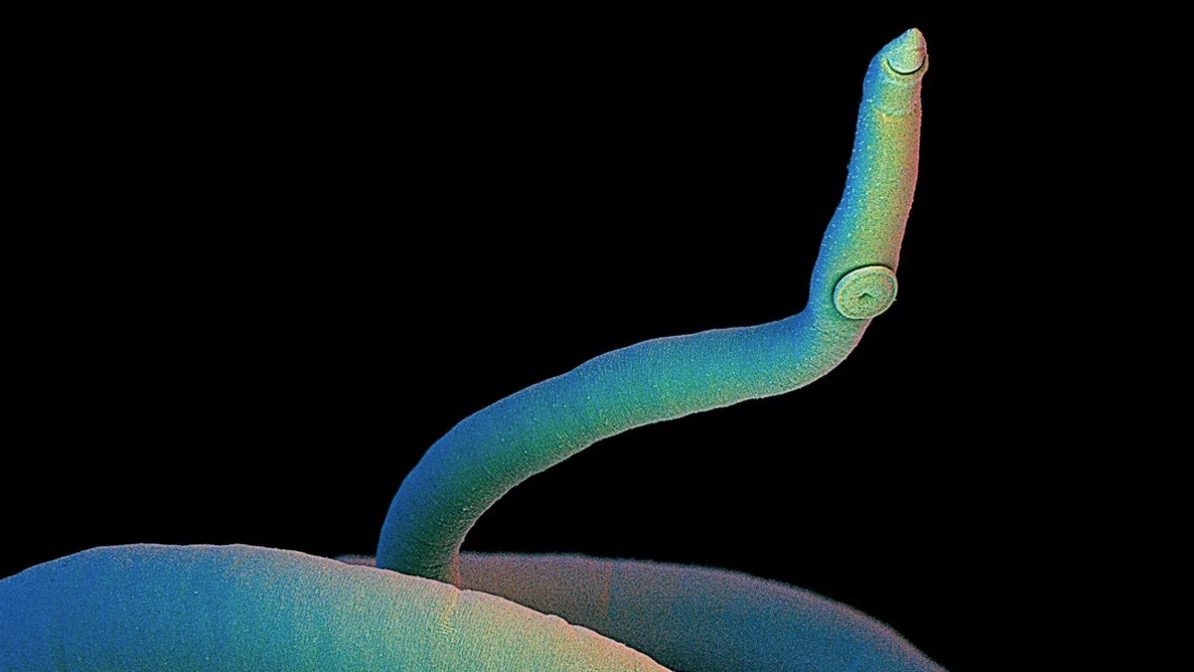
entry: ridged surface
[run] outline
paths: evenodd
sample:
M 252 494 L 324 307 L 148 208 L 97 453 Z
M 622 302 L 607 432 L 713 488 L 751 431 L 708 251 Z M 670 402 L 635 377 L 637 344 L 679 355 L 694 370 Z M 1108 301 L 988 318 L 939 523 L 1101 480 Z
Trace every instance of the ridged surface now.
M 920 124 L 920 81 L 928 65 L 923 36 L 914 28 L 887 45 L 873 59 L 866 75 L 845 193 L 824 235 L 812 278 L 808 305 L 794 317 L 758 326 L 719 330 L 647 341 L 596 357 L 571 371 L 518 392 L 464 419 L 431 447 L 401 485 L 388 511 L 377 550 L 378 565 L 400 572 L 457 583 L 457 555 L 466 534 L 483 512 L 515 485 L 605 438 L 636 427 L 751 399 L 786 393 L 825 375 L 848 355 L 862 336 L 870 320 L 847 317 L 835 306 L 834 287 L 852 270 L 880 265 L 894 272 L 916 182 Z M 837 297 L 837 303 L 867 304 L 865 282 L 852 297 Z M 902 75 L 893 65 L 911 72 Z
M 468 588 L 502 596 L 541 612 L 554 614 L 631 646 L 671 669 L 693 672 L 945 672 L 890 628 L 853 609 L 805 590 L 725 570 L 628 560 L 613 560 L 570 555 L 463 554 L 461 558 L 462 584 Z
M 247 547 L 137 545 L 94 549 L 34 567 L 0 582 L 0 672 L 55 670 L 351 670 L 474 671 L 667 670 L 626 644 L 652 652 L 679 671 L 790 670 L 926 672 L 941 670 L 891 630 L 848 608 L 798 589 L 718 570 L 568 557 L 466 557 L 463 583 L 486 591 L 460 590 L 460 544 L 476 519 L 511 487 L 601 439 L 642 425 L 795 389 L 827 373 L 851 352 L 870 322 L 895 296 L 894 271 L 916 181 L 920 118 L 920 79 L 928 66 L 923 37 L 912 29 L 880 51 L 867 72 L 846 189 L 822 241 L 806 307 L 794 317 L 766 324 L 649 341 L 611 352 L 494 404 L 467 418 L 435 444 L 401 486 L 384 524 L 377 557 L 388 572 L 281 550 Z M 624 643 L 502 599 L 497 594 L 572 618 Z
M 665 668 L 618 642 L 499 597 L 438 582 L 290 551 L 246 546 L 180 546 L 136 545 L 92 549 L 31 568 L 0 582 L 0 672 L 292 671 L 508 672 L 512 670 L 666 672 Z

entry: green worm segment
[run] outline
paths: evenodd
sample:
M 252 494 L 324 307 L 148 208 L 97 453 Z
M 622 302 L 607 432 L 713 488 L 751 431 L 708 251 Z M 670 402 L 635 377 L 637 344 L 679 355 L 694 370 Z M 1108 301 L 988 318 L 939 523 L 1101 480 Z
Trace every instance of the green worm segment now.
M 327 670 L 386 669 L 488 672 L 511 670 L 666 672 L 664 665 L 697 670 L 852 669 L 861 672 L 941 672 L 888 628 L 846 608 L 802 591 L 716 570 L 562 557 L 466 557 L 463 574 L 462 591 L 460 544 L 478 516 L 513 486 L 601 439 L 637 426 L 795 389 L 825 374 L 850 353 L 872 319 L 894 301 L 899 248 L 915 185 L 920 117 L 920 80 L 928 64 L 923 37 L 912 29 L 881 50 L 868 69 L 845 193 L 825 234 L 813 273 L 808 305 L 798 315 L 767 324 L 647 341 L 597 357 L 571 371 L 510 396 L 463 420 L 431 448 L 397 493 L 383 528 L 377 563 L 398 573 L 285 551 L 242 546 L 130 546 L 98 548 L 42 564 L 0 581 L 0 670 Z M 566 616 L 626 644 L 503 599 L 499 595 Z
M 567 373 L 522 390 L 466 418 L 433 445 L 402 484 L 387 513 L 378 548 L 378 567 L 459 584 L 459 550 L 466 534 L 483 512 L 514 486 L 600 440 L 638 426 L 797 389 L 829 372 L 855 348 L 872 318 L 890 306 L 896 295 L 895 269 L 917 178 L 920 122 L 920 84 L 928 63 L 923 35 L 913 28 L 883 48 L 872 61 L 866 76 L 844 196 L 826 230 L 812 276 L 808 304 L 795 316 L 766 324 L 650 340 L 599 356 Z

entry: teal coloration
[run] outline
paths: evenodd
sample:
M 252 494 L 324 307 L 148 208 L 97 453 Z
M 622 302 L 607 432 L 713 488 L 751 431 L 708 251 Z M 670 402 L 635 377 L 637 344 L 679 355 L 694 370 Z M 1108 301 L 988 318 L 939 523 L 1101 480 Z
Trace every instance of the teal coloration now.
M 458 554 L 466 534 L 483 512 L 514 486 L 600 440 L 640 426 L 753 399 L 790 392 L 828 373 L 854 349 L 870 321 L 843 315 L 835 304 L 834 288 L 845 275 L 861 267 L 882 266 L 894 272 L 916 182 L 920 117 L 919 86 L 928 63 L 923 36 L 913 28 L 875 55 L 866 77 L 845 193 L 825 233 L 813 274 L 808 305 L 794 317 L 754 327 L 725 329 L 647 341 L 596 357 L 566 374 L 542 382 L 499 401 L 463 420 L 433 445 L 402 484 L 389 509 L 378 547 L 378 565 L 396 571 L 458 584 Z M 892 62 L 904 67 L 920 64 L 907 76 L 891 68 Z
M 642 654 L 587 630 L 486 593 L 463 591 L 446 584 L 283 550 L 243 546 L 182 546 L 137 545 L 93 549 L 37 566 L 0 582 L 0 672 L 156 672 L 245 671 L 329 672 L 338 670 L 500 672 L 515 670 L 667 672 Z
M 550 670 L 773 672 L 779 670 L 878 672 L 944 672 L 892 630 L 851 609 L 798 589 L 720 570 L 572 557 L 460 556 L 462 539 L 485 510 L 518 483 L 604 438 L 642 425 L 796 389 L 829 372 L 852 351 L 871 321 L 895 299 L 900 245 L 916 182 L 920 116 L 920 81 L 928 65 L 923 37 L 914 28 L 883 48 L 868 67 L 845 193 L 823 237 L 805 309 L 789 318 L 761 325 L 645 341 L 595 358 L 565 374 L 539 383 L 469 416 L 433 445 L 402 485 L 390 507 L 378 546 L 378 570 L 288 551 L 242 546 L 128 546 L 93 549 L 28 569 L 0 582 L 0 672 L 184 670 L 391 670 L 480 672 Z

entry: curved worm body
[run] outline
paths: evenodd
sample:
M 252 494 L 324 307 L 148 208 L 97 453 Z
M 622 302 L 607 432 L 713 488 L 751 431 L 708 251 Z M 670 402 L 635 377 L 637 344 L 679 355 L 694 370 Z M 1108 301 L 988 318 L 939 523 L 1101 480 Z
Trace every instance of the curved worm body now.
M 830 670 L 862 672 L 940 672 L 944 671 L 887 627 L 854 610 L 800 589 L 724 570 L 574 556 L 461 554 L 462 590 L 448 584 L 289 551 L 247 546 L 186 546 L 134 545 L 94 549 L 36 566 L 0 583 L 0 670 L 44 671 L 237 670 L 451 670 L 463 672 L 600 670 L 612 672 Z
M 456 588 L 447 584 L 289 551 L 245 546 L 172 546 L 138 545 L 94 549 L 42 564 L 0 582 L 0 671 L 9 672 L 263 671 L 322 672 L 334 670 L 506 672 L 513 670 L 668 672 L 642 654 L 593 632 L 493 595 Z
M 30 568 L 0 582 L 0 672 L 190 670 L 667 671 L 768 672 L 794 670 L 873 672 L 943 672 L 890 629 L 858 612 L 798 589 L 719 570 L 561 556 L 460 556 L 464 536 L 483 512 L 515 485 L 601 439 L 639 426 L 798 388 L 829 372 L 853 350 L 870 322 L 895 300 L 899 249 L 916 182 L 920 119 L 920 81 L 928 65 L 924 39 L 914 28 L 883 48 L 869 66 L 845 192 L 825 234 L 812 276 L 808 304 L 798 315 L 767 324 L 652 340 L 599 356 L 566 373 L 510 396 L 465 419 L 434 444 L 403 483 L 386 514 L 375 567 L 357 567 L 292 551 L 246 547 L 138 545 L 95 549 Z
M 808 384 L 840 363 L 856 345 L 874 316 L 886 309 L 895 298 L 899 250 L 916 183 L 920 122 L 920 82 L 928 64 L 923 36 L 913 28 L 876 54 L 867 72 L 845 193 L 826 231 L 812 276 L 808 305 L 793 317 L 753 327 L 725 329 L 647 341 L 593 358 L 572 371 L 520 391 L 468 417 L 435 443 L 403 482 L 388 511 L 378 544 L 378 566 L 458 584 L 457 558 L 464 537 L 484 511 L 517 484 L 602 439 L 636 427 L 755 398 L 781 394 Z

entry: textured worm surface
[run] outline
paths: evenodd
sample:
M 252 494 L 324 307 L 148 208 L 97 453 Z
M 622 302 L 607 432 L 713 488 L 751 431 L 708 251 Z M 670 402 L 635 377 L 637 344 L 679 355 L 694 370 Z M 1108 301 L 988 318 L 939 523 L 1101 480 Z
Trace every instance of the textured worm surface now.
M 732 672 L 946 672 L 887 626 L 851 608 L 805 590 L 725 570 L 630 560 L 618 560 L 568 555 L 481 554 L 465 552 L 459 557 L 462 586 L 506 598 L 544 613 L 553 614 L 624 643 L 673 670 Z M 372 565 L 373 558 L 355 558 L 352 562 Z
M 289 551 L 245 546 L 176 546 L 138 545 L 94 549 L 42 564 L 0 582 L 0 669 L 4 672 L 80 671 L 91 672 L 282 670 L 292 671 L 375 670 L 506 672 L 513 670 L 667 672 L 665 668 L 618 642 L 495 596 L 437 582 Z
M 502 596 L 532 608 L 590 628 L 645 653 L 671 669 L 693 672 L 799 672 L 945 672 L 891 629 L 857 611 L 804 590 L 730 571 L 627 560 L 614 560 L 562 555 L 494 555 L 465 553 L 461 558 L 462 584 L 468 588 Z
M 649 423 L 796 389 L 827 373 L 848 355 L 873 319 L 894 301 L 900 244 L 916 181 L 920 120 L 920 80 L 928 65 L 923 37 L 913 29 L 882 49 L 868 69 L 845 193 L 823 237 L 805 310 L 787 319 L 757 326 L 652 340 L 609 353 L 494 404 L 462 421 L 433 446 L 402 485 L 388 512 L 377 553 L 381 571 L 287 551 L 249 547 L 176 547 L 145 545 L 94 549 L 34 567 L 0 582 L 0 672 L 55 670 L 435 670 L 472 671 L 667 670 L 627 645 L 488 593 L 499 594 L 562 615 L 657 655 L 677 670 L 939 671 L 891 630 L 861 614 L 803 591 L 727 572 L 634 562 L 510 557 L 466 560 L 463 584 L 488 591 L 461 590 L 461 541 L 480 515 L 513 486 L 603 438 Z
M 637 427 L 750 399 L 785 393 L 823 376 L 846 357 L 861 338 L 872 317 L 885 310 L 896 297 L 895 268 L 916 182 L 920 124 L 920 82 L 928 64 L 923 36 L 914 28 L 890 43 L 874 57 L 866 74 L 849 172 L 843 197 L 824 235 L 811 282 L 808 305 L 795 316 L 760 326 L 718 330 L 647 341 L 599 356 L 566 373 L 516 393 L 468 417 L 437 441 L 403 482 L 389 509 L 378 546 L 378 565 L 404 573 L 457 583 L 459 549 L 467 532 L 486 509 L 517 484 L 606 437 Z

